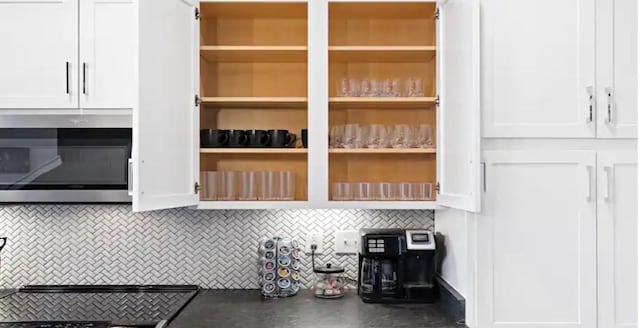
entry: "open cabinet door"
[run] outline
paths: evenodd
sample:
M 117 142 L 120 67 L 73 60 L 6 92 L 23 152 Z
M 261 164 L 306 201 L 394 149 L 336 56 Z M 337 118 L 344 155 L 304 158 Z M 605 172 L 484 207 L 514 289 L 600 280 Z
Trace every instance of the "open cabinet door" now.
M 197 4 L 195 0 L 137 0 L 138 31 L 137 35 L 138 55 L 137 85 L 139 98 L 133 113 L 133 149 L 132 153 L 133 185 L 133 211 L 143 211 L 196 205 L 198 201 L 196 188 L 198 165 L 197 124 L 198 112 L 195 100 L 198 88 L 198 81 L 197 77 L 199 40 L 196 13 Z
M 479 0 L 449 0 L 439 3 L 439 17 L 437 38 L 438 82 L 439 104 L 437 111 L 438 119 L 438 180 L 439 186 L 438 203 L 443 206 L 475 212 L 480 211 L 480 140 L 479 35 Z

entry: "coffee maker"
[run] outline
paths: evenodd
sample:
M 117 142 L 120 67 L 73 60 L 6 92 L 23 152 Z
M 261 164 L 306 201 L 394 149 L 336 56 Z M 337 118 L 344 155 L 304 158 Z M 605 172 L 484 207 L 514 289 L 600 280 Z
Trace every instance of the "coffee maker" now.
M 358 294 L 363 301 L 369 303 L 429 303 L 437 300 L 437 290 L 434 283 L 436 242 L 433 233 L 427 230 L 399 229 L 361 229 L 361 249 L 359 253 Z

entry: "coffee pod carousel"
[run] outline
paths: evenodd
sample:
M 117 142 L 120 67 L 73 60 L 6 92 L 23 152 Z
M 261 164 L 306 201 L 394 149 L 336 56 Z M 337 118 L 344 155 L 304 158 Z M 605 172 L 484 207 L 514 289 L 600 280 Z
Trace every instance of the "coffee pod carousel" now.
M 287 238 L 273 237 L 275 238 L 263 238 L 259 241 L 258 252 L 258 267 L 259 283 L 263 297 L 270 298 L 287 297 L 296 295 L 300 289 L 300 281 L 299 244 L 297 241 Z

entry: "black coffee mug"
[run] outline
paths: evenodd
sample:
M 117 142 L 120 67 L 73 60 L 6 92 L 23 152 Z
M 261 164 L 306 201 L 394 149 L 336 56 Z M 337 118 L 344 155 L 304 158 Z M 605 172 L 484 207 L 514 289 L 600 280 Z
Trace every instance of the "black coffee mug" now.
M 302 143 L 304 148 L 308 148 L 308 129 L 302 129 L 301 131 L 301 135 Z
M 249 143 L 249 138 L 246 131 L 242 130 L 233 130 L 230 132 L 230 136 L 229 147 L 234 148 L 238 148 L 247 147 Z
M 230 137 L 230 130 L 208 129 L 204 129 L 200 131 L 200 144 L 202 148 L 218 148 L 225 147 L 228 145 Z
M 246 134 L 248 138 L 248 146 L 252 148 L 260 148 L 269 147 L 271 140 L 271 136 L 267 131 L 263 130 L 246 130 Z
M 269 134 L 271 137 L 270 147 L 274 148 L 285 148 L 292 147 L 297 139 L 297 137 L 295 134 L 291 134 L 288 130 L 269 130 Z

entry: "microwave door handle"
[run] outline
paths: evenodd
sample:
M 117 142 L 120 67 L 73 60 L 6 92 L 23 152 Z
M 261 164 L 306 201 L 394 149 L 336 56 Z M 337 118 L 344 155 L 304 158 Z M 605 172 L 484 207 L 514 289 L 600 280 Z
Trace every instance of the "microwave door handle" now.
M 128 180 L 127 178 L 128 187 L 127 191 L 129 196 L 133 196 L 133 176 L 132 178 L 133 172 L 133 162 L 132 158 L 129 158 L 128 161 Z

